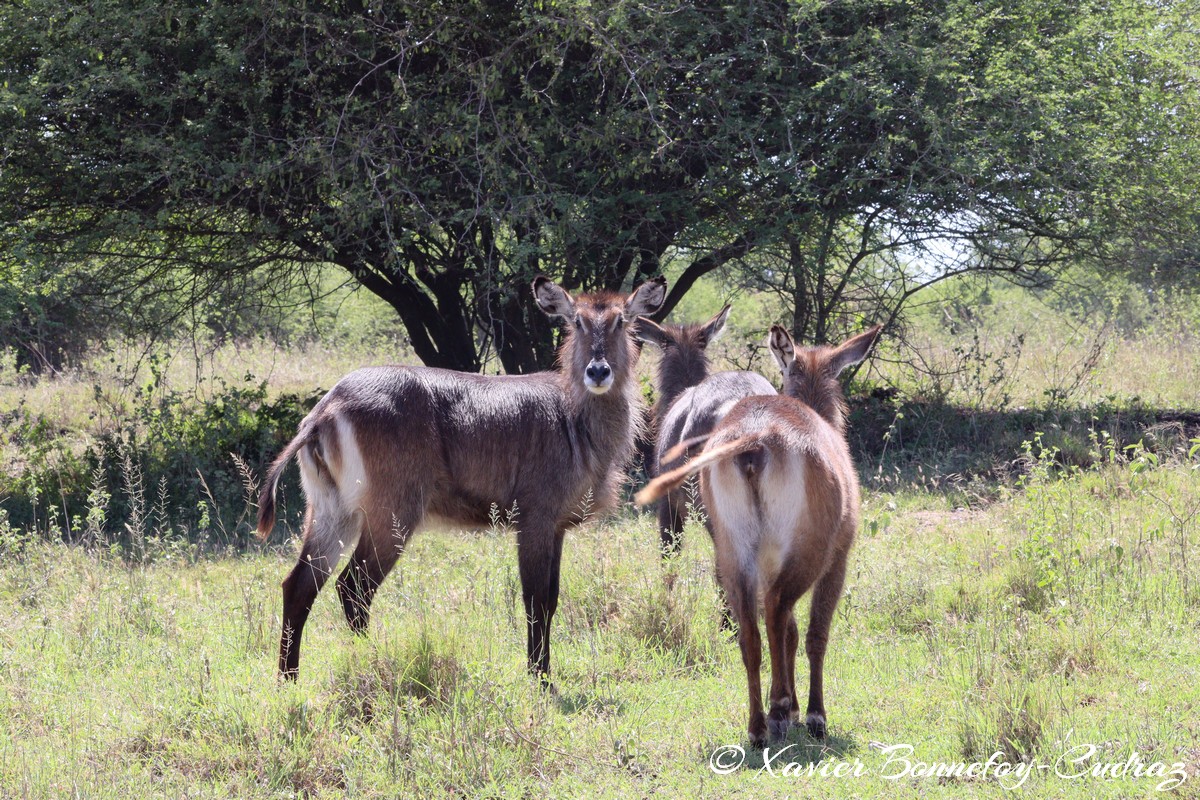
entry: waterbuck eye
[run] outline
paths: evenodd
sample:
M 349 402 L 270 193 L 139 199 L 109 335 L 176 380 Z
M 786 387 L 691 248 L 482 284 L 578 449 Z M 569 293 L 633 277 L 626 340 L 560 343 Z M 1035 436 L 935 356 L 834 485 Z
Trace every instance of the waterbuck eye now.
M 574 320 L 574 324 L 576 328 L 582 330 L 583 326 L 582 318 L 580 316 L 576 316 Z

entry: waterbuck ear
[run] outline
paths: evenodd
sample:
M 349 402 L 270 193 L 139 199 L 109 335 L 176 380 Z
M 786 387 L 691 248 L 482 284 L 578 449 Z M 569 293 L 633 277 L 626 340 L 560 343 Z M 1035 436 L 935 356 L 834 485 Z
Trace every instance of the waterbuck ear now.
M 830 363 L 835 375 L 852 365 L 861 362 L 867 355 L 874 344 L 883 326 L 877 325 L 866 331 L 847 340 L 837 347 L 830 358 Z
M 780 369 L 786 374 L 795 359 L 795 345 L 789 332 L 781 326 L 775 325 L 770 330 L 768 338 L 768 346 Z
M 703 328 L 703 333 L 705 341 L 705 346 L 716 340 L 723 331 L 731 309 L 731 305 L 727 304 L 723 309 L 706 323 Z
M 653 343 L 661 347 L 668 345 L 673 339 L 669 332 L 660 325 L 645 317 L 639 317 L 633 323 L 633 333 L 639 341 Z
M 575 304 L 569 293 L 543 274 L 534 279 L 532 286 L 535 300 L 542 311 L 552 317 L 559 317 L 568 321 L 572 320 L 576 313 Z
M 666 297 L 667 286 L 665 277 L 657 276 L 642 283 L 630 296 L 625 303 L 623 315 L 628 322 L 639 316 L 649 316 L 658 310 L 662 305 Z

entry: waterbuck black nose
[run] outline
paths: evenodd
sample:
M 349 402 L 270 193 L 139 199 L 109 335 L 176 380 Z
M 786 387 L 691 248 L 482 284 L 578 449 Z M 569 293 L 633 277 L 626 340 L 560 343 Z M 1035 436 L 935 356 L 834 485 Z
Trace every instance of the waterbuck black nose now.
M 586 377 L 594 383 L 599 384 L 608 379 L 612 371 L 607 361 L 591 361 L 586 368 L 585 373 Z

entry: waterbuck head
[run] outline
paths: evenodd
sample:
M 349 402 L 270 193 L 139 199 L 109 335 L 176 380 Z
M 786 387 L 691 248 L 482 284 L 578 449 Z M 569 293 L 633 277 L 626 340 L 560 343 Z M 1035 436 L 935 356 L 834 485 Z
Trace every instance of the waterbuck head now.
M 637 359 L 637 345 L 631 332 L 632 324 L 639 316 L 652 314 L 662 305 L 666 296 L 666 280 L 661 276 L 646 281 L 628 296 L 610 292 L 599 292 L 574 298 L 564 289 L 545 276 L 538 276 L 533 283 L 533 294 L 538 305 L 546 315 L 563 320 L 566 333 L 559 352 L 564 376 L 572 385 L 581 386 L 592 395 L 603 395 L 626 382 Z
M 680 392 L 703 381 L 709 375 L 709 366 L 706 349 L 720 335 L 727 321 L 731 306 L 727 305 L 706 323 L 694 323 L 682 325 L 670 324 L 659 324 L 644 318 L 637 321 L 637 336 L 644 341 L 653 342 L 661 349 L 662 355 L 657 372 L 657 402 L 661 408 L 667 407 Z
M 769 349 L 783 372 L 784 380 L 784 394 L 804 402 L 840 432 L 844 431 L 847 408 L 841 385 L 836 378 L 844 369 L 863 360 L 871 349 L 883 326 L 876 326 L 835 346 L 796 347 L 787 329 L 777 325 L 772 327 L 768 339 Z

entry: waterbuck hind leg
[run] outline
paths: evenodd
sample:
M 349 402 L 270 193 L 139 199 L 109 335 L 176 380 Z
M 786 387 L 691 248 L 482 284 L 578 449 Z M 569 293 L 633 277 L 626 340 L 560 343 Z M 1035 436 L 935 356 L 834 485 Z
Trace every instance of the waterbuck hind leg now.
M 366 540 L 360 542 L 356 550 L 337 580 L 336 587 L 348 625 L 357 634 L 365 634 L 368 626 L 372 601 L 381 583 L 397 561 L 400 552 L 394 549 L 381 553 Z
M 789 611 L 786 635 L 785 653 L 790 683 L 789 689 L 792 700 L 791 718 L 792 724 L 799 724 L 800 718 L 800 708 L 796 686 L 796 656 L 798 648 L 798 625 L 795 617 L 794 608 Z
M 770 731 L 773 738 L 779 739 L 784 737 L 798 714 L 799 703 L 795 688 L 795 654 L 798 644 L 798 633 L 793 610 L 797 600 L 819 581 L 819 566 L 801 553 L 793 553 L 792 557 L 765 589 L 763 595 L 764 612 L 771 663 L 772 680 L 769 694 L 770 706 L 768 717 Z
M 813 593 L 809 625 L 806 638 L 806 650 L 809 662 L 810 674 L 809 697 L 806 715 L 806 723 L 809 735 L 816 739 L 825 739 L 827 720 L 823 694 L 823 664 L 833 617 L 843 589 L 847 558 L 847 551 L 838 551 L 829 569 L 817 582 Z
M 365 634 L 369 621 L 370 606 L 381 583 L 396 563 L 415 526 L 415 519 L 402 519 L 390 515 L 387 519 L 380 515 L 371 515 L 377 518 L 368 518 L 358 544 L 349 562 L 337 580 L 336 587 L 348 624 L 355 633 Z
M 763 711 L 761 685 L 761 638 L 757 623 L 758 611 L 757 587 L 751 577 L 740 572 L 735 563 L 723 563 L 722 551 L 718 550 L 717 565 L 721 575 L 729 603 L 738 624 L 738 641 L 747 677 L 749 714 L 748 733 L 752 745 L 760 748 L 766 745 L 768 730 Z
M 563 539 L 563 532 L 551 529 L 530 527 L 521 529 L 518 534 L 518 561 L 527 626 L 527 654 L 529 671 L 541 679 L 543 686 L 549 687 L 550 665 L 550 623 L 557 608 Z
M 283 599 L 283 615 L 278 668 L 280 676 L 293 681 L 298 677 L 300 645 L 303 629 L 314 601 L 328 577 L 327 573 L 307 562 L 299 561 L 282 583 Z
M 331 574 L 346 545 L 356 544 L 358 537 L 360 520 L 354 515 L 345 516 L 335 512 L 313 514 L 311 510 L 306 518 L 304 542 L 298 562 L 282 583 L 283 612 L 279 662 L 280 677 L 295 680 L 298 676 L 300 648 L 303 629 L 316 597 Z
M 368 562 L 369 556 L 362 556 L 357 549 L 336 581 L 336 588 L 348 625 L 354 633 L 365 635 L 369 621 L 369 609 L 379 582 L 382 580 L 382 570 L 374 570 L 375 575 L 369 576 L 370 567 Z
M 715 563 L 714 568 L 714 579 L 716 583 L 717 592 L 721 609 L 719 621 L 719 629 L 726 632 L 733 633 L 734 629 L 735 615 L 725 590 L 724 583 L 721 575 L 719 563 Z M 711 538 L 713 534 L 711 521 L 706 521 L 706 526 Z

